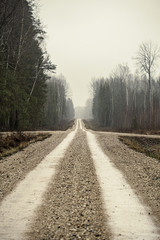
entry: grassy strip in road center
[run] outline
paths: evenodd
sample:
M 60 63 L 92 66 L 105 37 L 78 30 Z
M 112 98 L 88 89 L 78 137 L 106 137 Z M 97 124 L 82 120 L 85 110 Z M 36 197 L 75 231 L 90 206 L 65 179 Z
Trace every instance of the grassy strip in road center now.
M 119 139 L 122 142 L 130 148 L 138 152 L 144 153 L 145 154 L 150 157 L 154 158 L 160 161 L 160 139 L 158 138 L 141 137 L 133 136 L 135 137 L 129 136 L 120 136 Z

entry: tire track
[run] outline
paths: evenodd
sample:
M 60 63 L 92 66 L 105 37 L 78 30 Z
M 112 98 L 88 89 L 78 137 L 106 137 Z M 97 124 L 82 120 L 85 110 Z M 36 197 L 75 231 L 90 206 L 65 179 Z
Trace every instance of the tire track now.
M 75 130 L 68 134 L 66 138 L 48 155 L 45 158 L 35 169 L 28 174 L 24 180 L 20 182 L 11 194 L 10 194 L 1 202 L 0 209 L 0 233 L 1 239 L 6 240 L 17 240 L 24 239 L 23 235 L 27 228 L 28 224 L 32 217 L 33 213 L 37 206 L 41 204 L 43 195 L 47 187 L 50 180 L 53 176 L 55 172 L 55 167 L 58 162 L 64 155 L 66 150 L 74 137 L 78 127 L 78 123 Z
M 156 240 L 160 239 L 158 229 L 152 218 L 148 215 L 149 209 L 147 212 L 147 208 L 143 206 L 129 185 L 125 180 L 123 176 L 119 170 L 115 167 L 109 158 L 105 155 L 97 142 L 95 137 L 93 133 L 86 131 L 89 145 L 96 168 L 97 175 L 99 180 L 102 191 L 106 212 L 109 217 L 109 223 L 111 230 L 113 234 L 113 239 L 128 240 L 136 240 L 134 239 L 143 240 Z
M 82 122 L 78 119 L 76 130 L 71 132 L 56 149 L 51 152 L 33 171 L 28 174 L 25 180 L 21 182 L 13 192 L 4 200 L 0 206 L 0 236 L 2 240 L 19 240 L 23 239 L 30 240 L 74 240 L 78 239 L 93 240 L 107 240 L 111 239 L 120 240 L 156 240 L 160 239 L 157 228 L 146 210 L 125 180 L 120 171 L 116 169 L 109 158 L 104 154 L 96 140 L 95 136 L 90 132 L 85 130 Z
M 50 185 L 45 197 L 43 204 L 37 211 L 37 215 L 28 234 L 30 236 L 26 239 L 33 240 L 46 240 L 51 239 L 56 240 L 63 239 L 68 240 L 81 239 L 96 240 L 94 239 L 105 240 L 110 239 L 110 234 L 107 230 L 107 225 L 104 212 L 99 185 L 94 166 L 87 143 L 85 133 L 78 131 L 69 148 L 65 156 L 61 161 L 61 163 L 58 167 L 55 177 Z

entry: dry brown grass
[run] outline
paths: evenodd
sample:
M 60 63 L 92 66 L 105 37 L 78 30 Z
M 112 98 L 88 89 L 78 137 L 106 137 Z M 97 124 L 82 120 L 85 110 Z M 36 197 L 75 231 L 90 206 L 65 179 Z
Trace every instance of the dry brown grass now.
M 160 130 L 154 130 L 138 129 L 130 129 L 116 128 L 114 129 L 110 127 L 107 127 L 101 126 L 93 120 L 83 120 L 84 123 L 86 128 L 89 129 L 91 129 L 95 131 L 113 132 L 126 133 L 132 133 L 148 135 L 160 135 Z
M 150 157 L 154 158 L 158 160 L 160 160 L 160 140 L 159 138 L 139 137 L 121 136 L 120 135 L 119 140 L 125 144 L 130 148 L 138 152 L 144 153 L 145 154 Z
M 51 134 L 47 133 L 39 134 L 35 135 L 35 134 L 15 133 L 13 133 L 13 134 L 5 136 L 0 135 L 0 159 L 2 159 L 2 158 L 10 155 L 25 148 L 26 147 L 30 144 L 39 141 L 41 141 L 51 136 Z

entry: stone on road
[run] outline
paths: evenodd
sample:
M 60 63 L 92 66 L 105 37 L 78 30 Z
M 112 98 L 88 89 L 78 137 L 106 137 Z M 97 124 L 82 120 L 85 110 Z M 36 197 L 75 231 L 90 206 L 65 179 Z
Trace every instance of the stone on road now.
M 33 213 L 37 206 L 41 204 L 43 194 L 46 189 L 51 178 L 54 174 L 56 165 L 60 159 L 63 157 L 66 150 L 74 136 L 77 130 L 70 132 L 65 139 L 48 155 L 46 157 L 36 168 L 27 175 L 25 179 L 18 184 L 14 191 L 9 194 L 2 202 L 0 206 L 0 239 L 7 240 L 11 239 L 16 240 L 24 239 L 24 232 L 25 232 L 29 222 L 32 220 Z
M 102 193 L 104 201 L 106 212 L 109 217 L 108 219 L 111 230 L 113 234 L 113 239 L 134 240 L 158 240 L 160 236 L 158 233 L 158 230 L 154 223 L 148 214 L 150 211 L 145 208 L 141 203 L 129 185 L 128 185 L 120 171 L 117 169 L 115 167 L 111 161 L 103 152 L 96 140 L 95 136 L 91 133 L 87 132 L 88 141 L 92 154 L 96 168 L 97 175 L 102 189 Z
M 45 199 L 41 207 L 37 210 L 37 214 L 28 233 L 28 239 L 33 240 L 51 239 L 58 240 L 60 239 L 71 240 L 77 239 L 104 240 L 110 239 L 110 234 L 108 230 L 106 219 L 104 213 L 99 184 L 97 180 L 95 169 L 89 150 L 85 133 L 81 131 L 78 131 L 74 138 L 65 155 L 58 167 L 57 172 L 54 179 L 45 195 Z
M 65 139 L 48 155 L 47 155 L 35 169 L 28 174 L 24 180 L 20 182 L 14 190 L 3 199 L 0 206 L 0 240 L 19 240 L 23 239 L 34 240 L 73 240 L 77 239 L 92 240 L 107 240 L 111 239 L 120 240 L 156 240 L 160 239 L 159 230 L 151 216 L 147 213 L 151 211 L 143 204 L 125 179 L 125 177 L 115 166 L 109 157 L 102 150 L 93 133 L 84 129 L 84 125 L 81 120 L 77 120 L 76 129 L 69 133 Z M 105 144 L 105 148 L 109 147 Z

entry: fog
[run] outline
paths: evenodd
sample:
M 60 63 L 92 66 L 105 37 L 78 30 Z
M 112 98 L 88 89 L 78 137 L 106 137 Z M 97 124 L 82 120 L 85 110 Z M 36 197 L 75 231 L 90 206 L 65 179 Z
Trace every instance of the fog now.
M 39 0 L 39 15 L 47 33 L 46 38 L 46 47 L 54 64 L 57 64 L 56 74 L 63 74 L 70 86 L 71 97 L 73 100 L 75 106 L 84 106 L 87 100 L 90 96 L 90 82 L 92 78 L 105 77 L 109 76 L 113 69 L 120 63 L 127 63 L 132 71 L 135 71 L 136 67 L 133 58 L 135 55 L 139 45 L 144 41 L 152 41 L 156 43 L 160 43 L 160 27 L 159 29 L 160 16 L 159 12 L 160 6 L 160 0 L 101 0 L 53 0 Z

